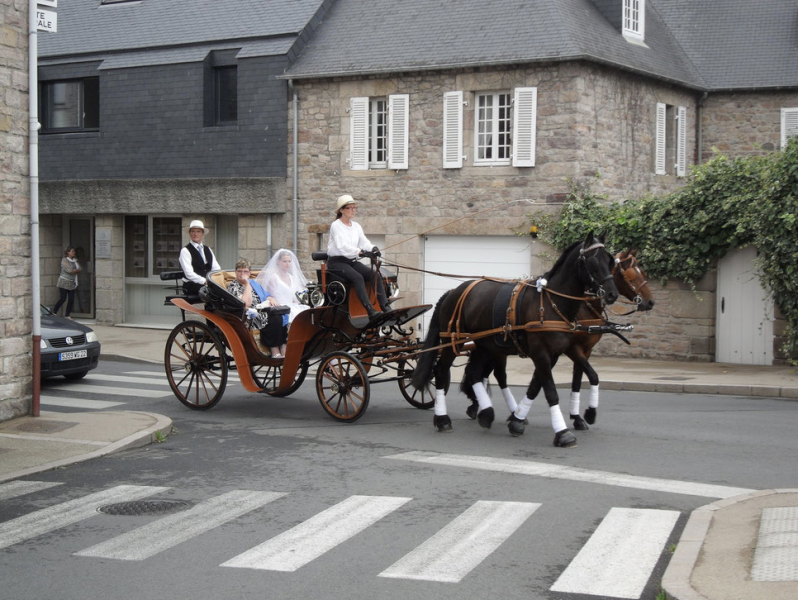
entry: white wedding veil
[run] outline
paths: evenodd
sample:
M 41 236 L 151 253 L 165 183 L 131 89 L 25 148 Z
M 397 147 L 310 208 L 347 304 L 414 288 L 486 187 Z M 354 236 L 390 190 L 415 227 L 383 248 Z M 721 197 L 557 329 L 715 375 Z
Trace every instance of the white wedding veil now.
M 300 268 L 298 259 L 291 250 L 281 248 L 275 252 L 269 262 L 265 265 L 256 278 L 257 282 L 282 305 L 298 304 L 295 294 L 307 289 L 307 280 Z M 290 257 L 290 267 L 283 269 L 284 259 Z M 284 273 L 288 273 L 290 281 L 286 281 L 287 278 L 280 276 Z

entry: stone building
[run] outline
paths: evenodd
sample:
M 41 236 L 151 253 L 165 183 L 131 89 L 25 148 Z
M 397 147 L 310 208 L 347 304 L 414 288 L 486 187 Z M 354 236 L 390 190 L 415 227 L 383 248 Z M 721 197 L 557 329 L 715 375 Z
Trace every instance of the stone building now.
M 0 421 L 29 413 L 32 387 L 31 382 L 31 278 L 30 259 L 31 255 L 28 132 L 28 58 L 27 3 L 0 1 L 0 125 L 0 201 Z

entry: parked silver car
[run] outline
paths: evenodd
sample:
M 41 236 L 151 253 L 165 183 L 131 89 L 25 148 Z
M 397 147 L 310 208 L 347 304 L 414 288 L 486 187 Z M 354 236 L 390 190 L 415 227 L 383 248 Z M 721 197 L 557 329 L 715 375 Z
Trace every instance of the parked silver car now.
M 91 370 L 97 367 L 101 348 L 96 333 L 89 327 L 73 320 L 55 315 L 46 306 L 41 306 L 41 378 L 63 375 L 66 379 L 75 380 L 83 378 Z

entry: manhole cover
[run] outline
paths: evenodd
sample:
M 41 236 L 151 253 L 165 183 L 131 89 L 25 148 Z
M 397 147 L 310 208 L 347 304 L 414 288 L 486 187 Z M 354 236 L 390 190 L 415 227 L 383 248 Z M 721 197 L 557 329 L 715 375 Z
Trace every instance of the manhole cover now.
M 131 516 L 160 515 L 183 511 L 191 507 L 190 503 L 184 501 L 174 500 L 138 500 L 118 503 L 102 506 L 98 510 L 103 513 L 118 516 Z
M 19 424 L 15 428 L 19 431 L 31 433 L 51 433 L 65 430 L 77 425 L 77 423 L 56 421 L 41 420 L 38 419 L 34 420 L 29 420 Z
M 695 378 L 691 377 L 671 376 L 670 376 L 664 376 L 660 377 L 655 377 L 654 380 L 671 381 L 687 381 Z

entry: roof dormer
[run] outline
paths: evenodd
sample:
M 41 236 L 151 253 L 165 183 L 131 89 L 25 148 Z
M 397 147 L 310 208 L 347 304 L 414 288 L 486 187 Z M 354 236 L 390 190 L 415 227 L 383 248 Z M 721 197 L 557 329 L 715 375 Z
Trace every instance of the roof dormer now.
M 629 41 L 633 43 L 644 43 L 645 35 L 645 0 L 623 0 L 622 15 L 622 35 Z

